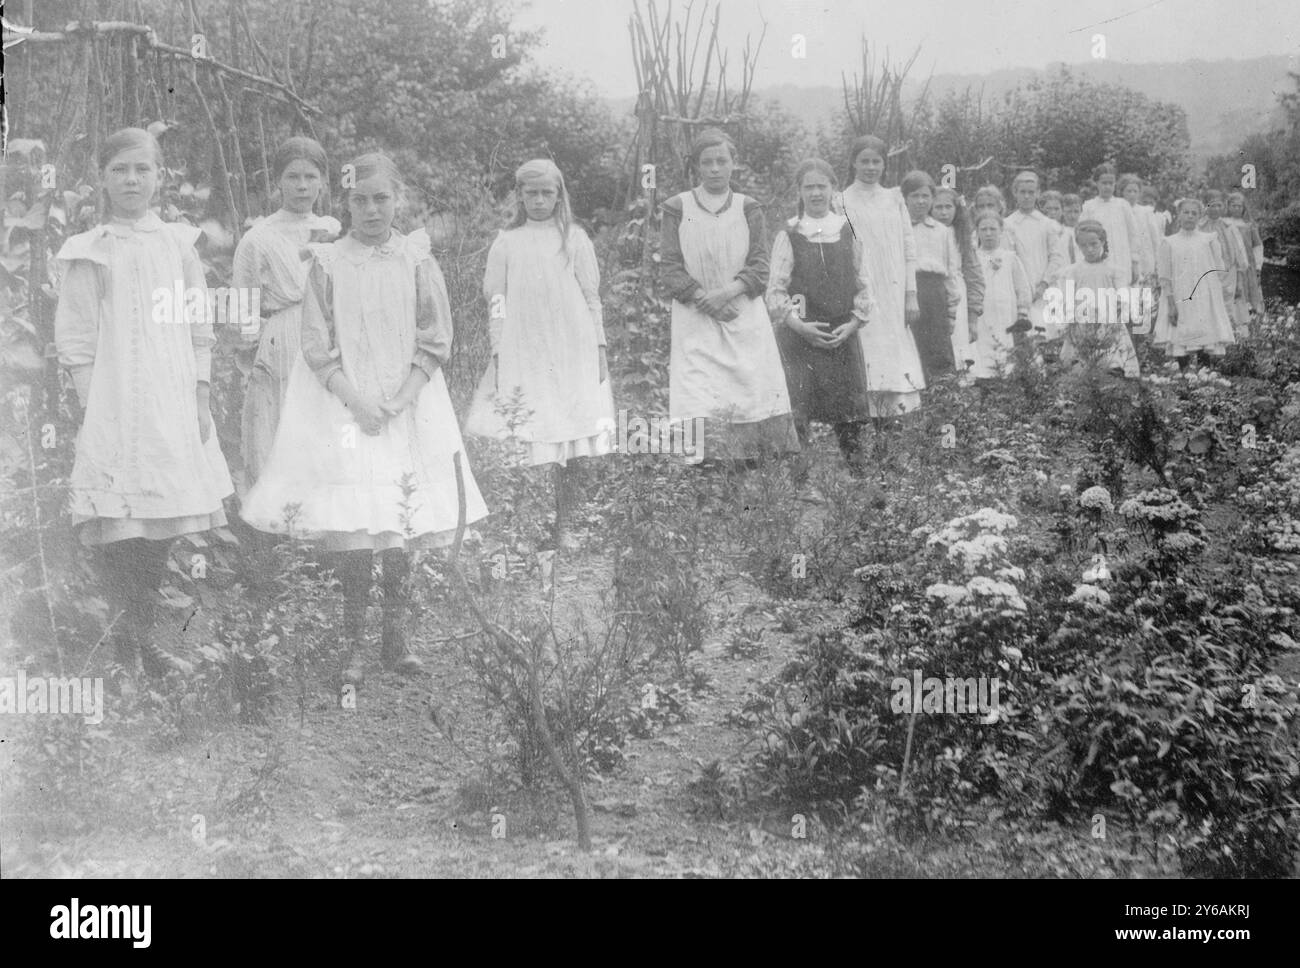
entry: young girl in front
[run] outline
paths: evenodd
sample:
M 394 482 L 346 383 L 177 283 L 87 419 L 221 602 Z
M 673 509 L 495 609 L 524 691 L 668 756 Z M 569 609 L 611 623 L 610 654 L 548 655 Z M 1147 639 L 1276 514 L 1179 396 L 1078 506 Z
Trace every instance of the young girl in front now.
M 855 139 L 850 148 L 851 182 L 841 195 L 843 212 L 855 237 L 863 247 L 866 272 L 879 312 L 878 320 L 859 330 L 866 368 L 871 414 L 878 430 L 884 429 L 888 420 L 920 408 L 925 379 L 913 331 L 920 314 L 915 281 L 916 251 L 910 216 L 900 190 L 881 186 L 887 152 L 886 143 L 870 135 Z
M 515 172 L 515 210 L 510 224 L 500 233 L 489 251 L 483 290 L 489 305 L 489 335 L 493 359 L 481 382 L 466 423 L 466 433 L 504 438 L 512 434 L 527 446 L 524 462 L 531 466 L 554 465 L 556 499 L 555 541 L 569 550 L 577 545 L 568 525 L 568 512 L 575 499 L 575 461 L 611 453 L 614 413 L 606 356 L 606 342 L 599 291 L 599 269 L 593 244 L 583 229 L 574 223 L 562 173 L 549 159 L 528 161 Z M 504 425 L 497 400 L 516 396 L 528 418 L 512 429 Z
M 1082 204 L 1081 218 L 1100 222 L 1107 233 L 1109 255 L 1107 261 L 1119 271 L 1122 283 L 1127 286 L 1138 280 L 1141 274 L 1140 235 L 1135 212 L 1129 203 L 1115 194 L 1117 181 L 1114 165 L 1102 164 L 1094 170 L 1098 194 Z
M 976 358 L 973 374 L 976 379 L 989 379 L 1006 375 L 1010 368 L 1015 333 L 1031 329 L 1028 314 L 1033 299 L 1027 275 L 1018 257 L 1002 244 L 1002 218 L 995 210 L 985 209 L 975 218 L 975 230 L 979 244 L 978 255 L 985 283 L 984 312 L 977 325 Z
M 933 218 L 947 228 L 960 256 L 961 272 L 959 279 L 959 303 L 952 335 L 953 356 L 964 386 L 972 379 L 968 370 L 975 362 L 974 342 L 977 330 L 976 323 L 983 311 L 984 281 L 972 235 L 968 210 L 955 189 L 940 186 L 935 191 L 931 213 Z
M 291 137 L 278 147 L 272 161 L 272 175 L 280 193 L 280 208 L 244 234 L 235 250 L 231 285 L 248 290 L 260 289 L 260 331 L 248 334 L 257 337 L 256 353 L 245 390 L 242 426 L 242 453 L 244 468 L 241 493 L 246 493 L 258 477 L 270 451 L 293 364 L 300 353 L 302 306 L 309 263 L 301 257 L 307 243 L 333 240 L 341 229 L 336 219 L 316 212 L 328 203 L 328 167 L 324 150 L 317 141 L 304 137 Z
M 861 425 L 869 418 L 865 365 L 858 329 L 878 323 L 878 313 L 863 266 L 863 254 L 842 214 L 831 211 L 830 204 L 835 191 L 834 171 L 826 161 L 816 157 L 801 163 L 794 178 L 799 191 L 799 213 L 774 239 L 766 298 L 769 313 L 775 325 L 800 444 L 806 446 L 812 419 L 833 425 L 840 449 L 851 470 L 859 471 Z
M 1065 307 L 1065 334 L 1060 361 L 1067 366 L 1077 362 L 1083 365 L 1095 365 L 1120 372 L 1127 377 L 1137 377 L 1139 373 L 1138 361 L 1125 319 L 1117 313 L 1127 308 L 1111 301 L 1122 288 L 1127 295 L 1129 288 L 1120 284 L 1120 273 L 1106 261 L 1107 240 L 1104 228 L 1096 221 L 1082 221 L 1075 229 L 1076 244 L 1083 258 L 1062 270 L 1059 285 L 1069 295 L 1068 282 L 1074 281 L 1074 305 Z
M 961 300 L 961 273 L 960 254 L 949 229 L 930 216 L 934 198 L 934 181 L 925 171 L 911 171 L 904 177 L 900 187 L 908 209 L 917 250 L 916 281 L 917 297 L 920 314 L 913 328 L 926 382 L 930 383 L 941 374 L 953 372 L 956 368 L 953 341 Z
M 423 228 L 405 236 L 392 227 L 405 187 L 392 161 L 383 154 L 366 154 L 345 165 L 347 234 L 334 243 L 313 245 L 303 312 L 302 354 L 292 371 L 279 427 L 266 467 L 244 503 L 243 516 L 253 527 L 272 533 L 291 532 L 339 555 L 335 569 L 343 587 L 346 648 L 341 681 L 359 688 L 365 675 L 362 660 L 374 552 L 382 558 L 383 630 L 381 658 L 385 667 L 405 674 L 420 671 L 406 636 L 407 586 L 412 549 L 450 543 L 458 523 L 458 495 L 454 459 L 460 453 L 467 524 L 488 513 L 467 464 L 443 374 L 452 343 L 452 321 L 444 281 Z
M 207 295 L 203 270 L 194 246 L 201 230 L 184 223 L 163 223 L 150 207 L 159 185 L 162 156 L 155 138 L 143 129 L 127 128 L 112 134 L 101 148 L 99 161 L 108 217 L 104 224 L 68 239 L 57 255 L 64 270 L 55 322 L 56 346 L 60 362 L 69 370 L 84 413 L 70 483 L 70 512 L 82 543 L 100 548 L 115 620 L 113 640 L 118 660 L 128 674 L 135 674 L 143 658 L 151 672 L 175 663 L 153 642 L 152 633 L 157 596 L 171 539 L 226 524 L 222 500 L 234 490 L 213 427 L 208 403 L 213 327 L 205 312 L 185 313 L 190 299 L 161 315 L 158 293 L 171 299 L 178 289 Z
M 1203 210 L 1200 200 L 1187 197 L 1178 203 L 1176 215 L 1179 231 L 1163 239 L 1158 259 L 1158 274 L 1161 291 L 1161 303 L 1152 339 L 1154 345 L 1186 367 L 1191 353 L 1201 352 L 1214 356 L 1222 356 L 1227 345 L 1235 342 L 1231 319 L 1225 304 L 1223 286 L 1211 283 L 1225 268 L 1219 239 L 1215 234 L 1199 231 L 1197 226 Z
M 780 354 L 763 299 L 768 281 L 768 248 L 762 208 L 756 200 L 732 191 L 729 183 L 736 164 L 734 142 L 720 129 L 706 129 L 696 136 L 689 153 L 689 164 L 699 180 L 697 186 L 662 203 L 661 282 L 672 300 L 670 368 L 670 419 L 684 421 L 705 419 L 704 461 L 715 466 L 740 463 L 749 466 L 762 456 L 798 452 L 799 448 Z

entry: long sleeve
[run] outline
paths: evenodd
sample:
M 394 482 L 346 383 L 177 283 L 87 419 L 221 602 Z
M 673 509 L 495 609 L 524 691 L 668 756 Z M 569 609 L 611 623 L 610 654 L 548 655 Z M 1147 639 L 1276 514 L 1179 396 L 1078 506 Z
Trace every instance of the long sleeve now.
M 489 308 L 488 328 L 491 352 L 494 356 L 498 354 L 505 321 L 506 303 L 505 299 L 507 272 L 507 243 L 505 233 L 501 232 L 496 238 L 489 250 L 483 285 L 483 292 Z
M 211 374 L 212 348 L 216 341 L 213 322 L 206 312 L 201 314 L 200 319 L 190 323 L 191 340 L 196 362 L 196 380 L 201 383 L 210 382 Z M 197 252 L 192 245 L 186 245 L 182 252 L 182 266 L 185 284 L 187 291 L 207 292 L 207 284 L 202 264 Z M 235 320 L 234 325 L 239 326 L 239 321 Z
M 744 215 L 748 226 L 749 244 L 744 266 L 734 277 L 744 285 L 746 295 L 753 299 L 763 297 L 767 284 L 769 270 L 765 222 L 762 208 L 756 200 L 747 198 L 744 205 Z
M 341 352 L 336 342 L 332 300 L 332 281 L 318 260 L 310 267 L 303 305 L 302 336 L 302 351 L 304 359 L 323 385 L 328 388 L 330 379 L 342 369 Z
M 968 313 L 982 316 L 985 287 L 983 272 L 977 256 L 972 248 L 968 245 L 962 245 L 958 239 L 957 246 L 961 256 L 961 265 L 962 273 L 966 286 Z M 953 236 L 957 236 L 954 229 Z
M 453 339 L 453 320 L 444 277 L 436 260 L 431 256 L 416 265 L 416 321 L 415 350 L 412 365 L 419 368 L 431 379 L 437 370 L 447 362 L 450 356 Z
M 911 219 L 900 190 L 897 194 L 899 216 L 903 234 L 903 243 L 905 266 L 905 294 L 915 294 L 917 290 L 916 281 L 917 251 L 915 236 L 912 228 Z
M 663 289 L 671 298 L 679 302 L 692 303 L 694 293 L 703 287 L 686 270 L 680 244 L 680 232 L 682 217 L 681 202 L 675 197 L 664 202 L 660 209 L 662 214 L 660 246 L 660 278 Z
M 1120 207 L 1125 223 L 1125 228 L 1130 241 L 1130 260 L 1138 263 L 1138 273 L 1142 274 L 1150 271 L 1147 254 L 1146 236 L 1139 226 L 1133 207 L 1125 201 Z
M 69 370 L 79 399 L 84 407 L 87 401 L 97 348 L 102 301 L 106 287 L 106 269 L 89 260 L 77 259 L 68 263 L 61 285 L 55 319 L 55 336 L 59 362 Z
M 1168 236 L 1160 241 L 1157 256 L 1157 276 L 1159 284 L 1163 289 L 1169 289 L 1172 284 L 1172 251 Z
M 1254 260 L 1253 265 L 1257 271 L 1262 265 L 1264 253 L 1262 239 L 1256 223 L 1252 222 L 1248 223 L 1249 239 L 1248 245 L 1251 250 Z
M 246 234 L 241 239 L 235 251 L 232 265 L 231 286 L 249 292 L 255 289 L 261 290 L 263 286 L 262 252 L 256 244 L 256 235 Z M 240 333 L 246 343 L 256 343 L 260 337 L 262 319 L 256 317 L 248 322 L 240 321 Z M 266 299 L 266 294 L 262 293 L 262 298 Z
M 1235 226 L 1230 226 L 1228 233 L 1234 252 L 1234 260 L 1239 271 L 1245 271 L 1249 265 L 1249 261 L 1244 240 L 1241 234 Z
M 1049 220 L 1045 234 L 1048 244 L 1048 258 L 1044 278 L 1048 285 L 1055 285 L 1059 279 L 1061 273 L 1067 264 L 1067 255 L 1065 251 L 1063 234 L 1054 229 L 1052 224 Z
M 1019 316 L 1028 316 L 1032 303 L 1032 288 L 1029 283 L 1028 275 L 1019 257 L 1014 255 L 1011 259 L 1012 279 L 1017 305 L 1017 312 Z
M 854 314 L 860 321 L 862 325 L 866 325 L 879 317 L 879 309 L 875 300 L 866 260 L 864 248 L 856 238 L 853 243 L 854 260 L 859 288 L 854 297 Z M 842 231 L 850 231 L 847 221 Z
M 960 258 L 952 232 L 943 229 L 941 235 L 943 243 L 945 270 L 945 288 L 948 299 L 948 316 L 954 319 L 961 302 L 961 284 L 958 280 L 962 270 Z
M 605 346 L 607 341 L 603 323 L 603 309 L 600 297 L 600 269 L 592 241 L 582 229 L 574 228 L 571 233 L 570 243 L 573 253 L 575 276 L 591 314 L 598 346 Z
M 788 289 L 792 275 L 794 262 L 792 246 L 787 232 L 781 230 L 774 238 L 769 267 L 769 274 L 766 295 L 766 303 L 770 318 L 775 325 L 784 325 L 788 318 L 794 311 Z

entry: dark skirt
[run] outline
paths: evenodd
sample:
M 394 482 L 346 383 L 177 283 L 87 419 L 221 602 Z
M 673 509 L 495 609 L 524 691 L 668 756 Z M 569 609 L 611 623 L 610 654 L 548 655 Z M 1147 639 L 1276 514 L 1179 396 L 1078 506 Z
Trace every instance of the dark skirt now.
M 811 346 L 792 330 L 783 325 L 777 328 L 777 340 L 784 367 L 792 412 L 801 435 L 806 434 L 808 423 L 812 420 L 835 424 L 864 421 L 870 417 L 866 385 L 866 376 L 860 341 L 856 334 L 834 350 L 825 350 Z
M 916 271 L 917 293 L 920 315 L 913 328 L 913 332 L 927 385 L 939 374 L 956 371 L 948 315 L 948 300 L 944 274 L 924 271 Z

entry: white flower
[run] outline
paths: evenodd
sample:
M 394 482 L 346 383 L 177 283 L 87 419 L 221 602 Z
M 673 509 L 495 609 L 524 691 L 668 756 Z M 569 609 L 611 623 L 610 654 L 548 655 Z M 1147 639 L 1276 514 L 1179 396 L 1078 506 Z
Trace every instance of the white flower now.
M 996 570 L 994 574 L 998 577 L 1003 578 L 1012 582 L 1019 582 L 1025 580 L 1025 573 L 1023 569 L 1017 566 L 1006 566 Z
M 1079 497 L 1079 503 L 1081 507 L 1111 512 L 1113 508 L 1111 497 L 1106 488 L 1099 486 L 1093 486 L 1086 489 Z
M 1111 597 L 1106 591 L 1092 584 L 1081 584 L 1076 586 L 1074 591 L 1066 601 L 1070 603 L 1077 603 L 1094 604 L 1102 606 L 1109 605 Z
M 970 596 L 966 587 L 944 583 L 936 583 L 926 588 L 925 593 L 927 597 L 943 599 L 945 605 L 952 606 L 960 604 Z

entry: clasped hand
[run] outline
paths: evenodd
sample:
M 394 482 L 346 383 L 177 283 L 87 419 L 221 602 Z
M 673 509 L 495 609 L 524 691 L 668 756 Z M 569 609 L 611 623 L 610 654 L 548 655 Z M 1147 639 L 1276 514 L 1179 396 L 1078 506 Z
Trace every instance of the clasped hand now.
M 843 344 L 858 328 L 859 324 L 856 319 L 852 320 L 832 329 L 829 323 L 816 321 L 804 320 L 792 315 L 787 321 L 787 325 L 811 346 L 821 349 L 832 350 Z

